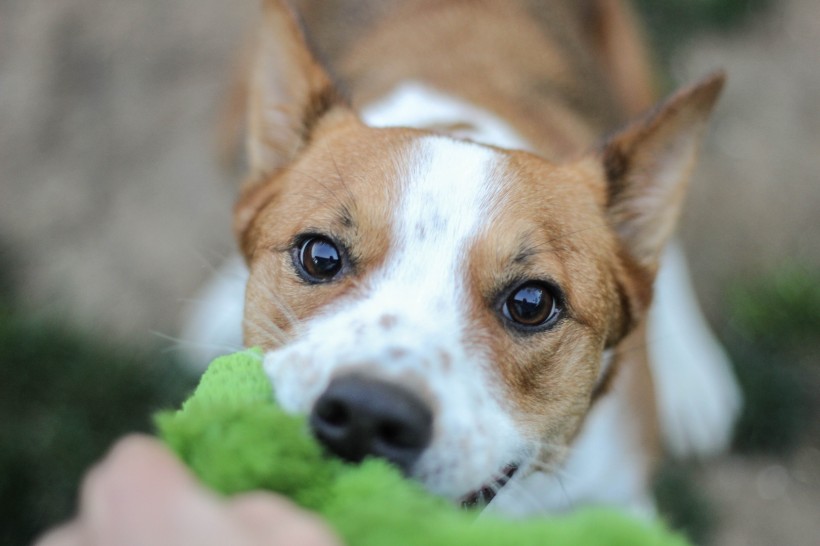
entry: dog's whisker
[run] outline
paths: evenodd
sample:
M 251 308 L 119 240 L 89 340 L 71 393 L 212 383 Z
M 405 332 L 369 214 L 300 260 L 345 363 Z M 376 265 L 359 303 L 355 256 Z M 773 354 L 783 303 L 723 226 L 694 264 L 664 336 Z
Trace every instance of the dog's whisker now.
M 290 327 L 298 334 L 301 329 L 301 321 L 291 307 L 266 284 L 261 284 L 261 286 L 269 300 L 274 304 Z M 280 330 L 284 332 L 283 328 L 279 327 Z
M 541 461 L 533 461 L 528 464 L 528 470 L 545 473 L 551 475 L 565 472 L 559 466 L 549 463 Z
M 545 502 L 537 497 L 532 491 L 528 490 L 525 486 L 514 479 L 510 479 L 503 487 L 508 487 L 516 492 L 517 496 L 529 505 L 536 513 L 545 511 L 546 507 Z
M 273 335 L 268 331 L 261 328 L 257 326 L 249 326 L 248 328 L 257 335 L 261 338 L 261 342 L 267 347 L 274 349 L 281 347 L 283 344 L 280 339 Z
M 289 323 L 293 330 L 298 333 L 301 329 L 302 325 L 300 320 L 290 306 L 279 298 L 272 299 L 272 301 Z
M 273 341 L 277 347 L 285 343 L 284 337 L 280 331 L 258 323 L 246 320 L 243 323 L 243 327 L 263 336 L 263 341 Z
M 226 354 L 236 352 L 245 348 L 243 347 L 230 345 L 205 343 L 188 339 L 176 337 L 157 331 L 150 331 L 151 334 L 175 344 L 162 350 L 164 353 L 174 351 L 184 351 L 189 348 L 199 348 L 217 350 Z
M 267 339 L 275 342 L 276 346 L 281 346 L 286 344 L 290 339 L 289 335 L 282 329 L 271 319 L 263 316 L 264 322 L 260 322 L 257 318 L 252 320 L 247 318 L 243 321 L 243 326 L 253 329 L 256 333 L 263 334 Z
M 536 451 L 550 456 L 551 458 L 564 459 L 572 455 L 574 450 L 571 446 L 547 441 L 542 439 L 534 443 Z
M 567 471 L 565 467 L 555 464 L 551 464 L 538 461 L 532 463 L 530 468 L 538 472 L 541 472 L 549 476 L 555 477 L 559 481 L 564 478 L 569 479 L 573 479 L 575 476 L 571 473 Z
M 222 269 L 221 265 L 233 259 L 236 254 L 233 250 L 226 253 L 217 251 L 212 249 L 199 249 L 188 245 L 187 249 L 200 263 L 202 267 L 220 278 L 227 278 Z
M 571 457 L 575 451 L 571 446 L 557 444 L 542 440 L 536 444 L 537 453 L 540 454 L 528 461 L 525 470 L 531 470 L 544 473 L 556 477 L 566 477 L 571 479 L 574 477 L 566 470 L 566 466 L 561 463 Z M 543 460 L 545 456 L 547 460 Z
M 568 506 L 575 506 L 575 502 L 565 485 L 563 479 L 564 478 L 560 475 L 556 475 L 556 479 L 563 494 Z
M 292 309 L 267 283 L 258 283 L 255 288 L 263 290 L 263 295 L 276 306 L 289 326 L 295 328 L 301 322 Z

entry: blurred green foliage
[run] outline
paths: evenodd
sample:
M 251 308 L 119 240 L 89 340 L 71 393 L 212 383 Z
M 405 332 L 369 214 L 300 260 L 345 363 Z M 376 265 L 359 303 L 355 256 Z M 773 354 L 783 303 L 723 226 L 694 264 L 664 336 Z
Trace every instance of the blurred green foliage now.
M 736 430 L 735 447 L 742 452 L 759 452 L 775 454 L 788 454 L 812 431 L 817 429 L 817 417 L 820 404 L 820 273 L 792 264 L 783 266 L 771 275 L 736 284 L 730 293 L 728 309 L 728 323 L 724 336 L 735 363 L 736 372 L 745 396 L 745 406 Z
M 668 61 L 672 53 L 689 39 L 700 31 L 706 30 L 729 31 L 741 25 L 757 14 L 774 4 L 772 0 L 634 0 L 643 18 L 656 54 L 664 61 Z
M 707 543 L 717 524 L 717 517 L 713 506 L 708 497 L 695 484 L 693 477 L 693 468 L 691 464 L 670 460 L 666 460 L 657 471 L 653 485 L 653 491 L 659 513 L 663 514 L 668 525 L 686 535 L 693 544 L 703 544 Z
M 820 272 L 792 264 L 785 264 L 773 272 L 734 282 L 728 293 L 725 313 L 727 320 L 719 333 L 732 359 L 744 397 L 744 408 L 735 429 L 734 448 L 737 453 L 787 456 L 803 443 L 817 437 L 820 432 Z M 706 544 L 717 522 L 708 498 L 697 487 L 694 476 L 698 464 L 667 461 L 661 468 L 655 481 L 654 492 L 660 511 L 671 525 L 687 534 L 695 543 Z
M 786 264 L 769 276 L 749 282 L 741 283 L 733 289 L 730 299 L 731 320 L 733 328 L 755 343 L 769 350 L 777 351 L 787 349 L 799 356 L 801 349 L 815 346 L 820 335 L 820 274 L 795 264 Z
M 0 544 L 19 545 L 30 543 L 36 533 L 70 516 L 80 478 L 90 464 L 99 458 L 116 438 L 129 431 L 150 431 L 150 417 L 155 410 L 177 406 L 193 386 L 193 378 L 169 358 L 128 352 L 85 337 L 48 321 L 23 318 L 13 313 L 9 304 L 0 302 L 0 417 L 3 439 L 0 448 L 0 507 L 4 521 L 0 528 Z

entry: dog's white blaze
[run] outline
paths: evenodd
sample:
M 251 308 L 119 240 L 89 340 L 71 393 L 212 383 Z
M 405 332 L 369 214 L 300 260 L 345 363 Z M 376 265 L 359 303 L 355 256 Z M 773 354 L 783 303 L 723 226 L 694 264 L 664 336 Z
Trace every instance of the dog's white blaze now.
M 497 180 L 495 153 L 485 148 L 441 138 L 429 138 L 419 143 L 419 158 L 402 199 L 394 230 L 396 249 L 375 289 L 381 307 L 395 307 L 397 316 L 408 316 L 410 329 L 426 328 L 425 345 L 420 347 L 435 364 L 425 371 L 424 380 L 440 402 L 436 443 L 418 463 L 417 473 L 433 490 L 443 494 L 461 494 L 480 486 L 512 460 L 520 443 L 511 420 L 499 403 L 502 398 L 500 378 L 494 377 L 483 347 L 465 342 L 469 319 L 466 311 L 469 307 L 467 267 L 471 243 L 491 221 L 494 209 L 500 205 L 502 180 Z M 442 358 L 450 359 L 451 369 L 444 374 Z M 409 309 L 415 316 L 403 314 L 402 309 Z
M 490 221 L 494 208 L 498 206 L 501 180 L 495 180 L 495 153 L 485 148 L 445 138 L 429 137 L 419 141 L 414 152 L 416 159 L 410 169 L 408 180 L 402 195 L 394 229 L 395 252 L 388 258 L 388 266 L 383 275 L 385 279 L 396 279 L 420 289 L 423 294 L 452 299 L 454 293 L 458 294 L 458 301 L 452 301 L 464 307 L 467 302 L 464 298 L 466 279 L 464 275 L 468 260 L 469 244 Z

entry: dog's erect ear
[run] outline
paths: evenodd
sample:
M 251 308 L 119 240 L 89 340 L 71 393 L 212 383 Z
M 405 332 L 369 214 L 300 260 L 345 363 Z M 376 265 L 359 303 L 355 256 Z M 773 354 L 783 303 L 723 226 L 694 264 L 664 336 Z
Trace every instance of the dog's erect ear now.
M 287 164 L 310 138 L 312 131 L 324 115 L 343 102 L 328 74 L 311 52 L 302 29 L 295 14 L 284 0 L 263 0 L 263 15 L 258 33 L 256 49 L 249 89 L 248 135 L 249 161 L 252 174 L 260 177 L 274 173 Z
M 353 116 L 325 69 L 311 51 L 297 16 L 284 0 L 262 0 L 262 16 L 257 35 L 248 83 L 248 159 L 249 175 L 242 189 L 240 198 L 235 208 L 234 229 L 242 245 L 248 227 L 258 211 L 270 198 L 275 190 L 264 183 L 288 165 L 311 140 L 318 126 L 335 112 Z
M 721 72 L 710 75 L 694 85 L 679 91 L 646 116 L 610 138 L 603 147 L 602 158 L 608 185 L 608 212 L 610 221 L 632 258 L 650 274 L 654 275 L 664 246 L 674 230 L 682 205 L 689 176 L 694 165 L 701 138 L 711 112 L 724 83 L 725 75 Z

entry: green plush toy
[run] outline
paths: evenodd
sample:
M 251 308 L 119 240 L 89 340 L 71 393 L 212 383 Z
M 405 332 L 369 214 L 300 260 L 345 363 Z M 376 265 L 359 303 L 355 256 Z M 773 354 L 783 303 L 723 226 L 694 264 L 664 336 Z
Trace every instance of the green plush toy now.
M 226 495 L 252 490 L 269 490 L 289 497 L 301 506 L 319 513 L 339 534 L 348 546 L 387 545 L 393 546 L 414 545 L 436 546 L 563 545 L 684 546 L 688 543 L 659 524 L 648 524 L 612 511 L 587 510 L 556 518 L 512 521 L 494 517 L 476 518 L 476 513 L 458 508 L 424 491 L 420 485 L 403 478 L 398 470 L 378 459 L 367 460 L 361 465 L 350 465 L 326 456 L 308 431 L 305 419 L 287 414 L 276 405 L 269 380 L 261 368 L 261 352 L 250 350 L 218 359 L 211 364 L 194 393 L 179 411 L 159 414 L 155 419 L 161 436 L 204 483 Z

